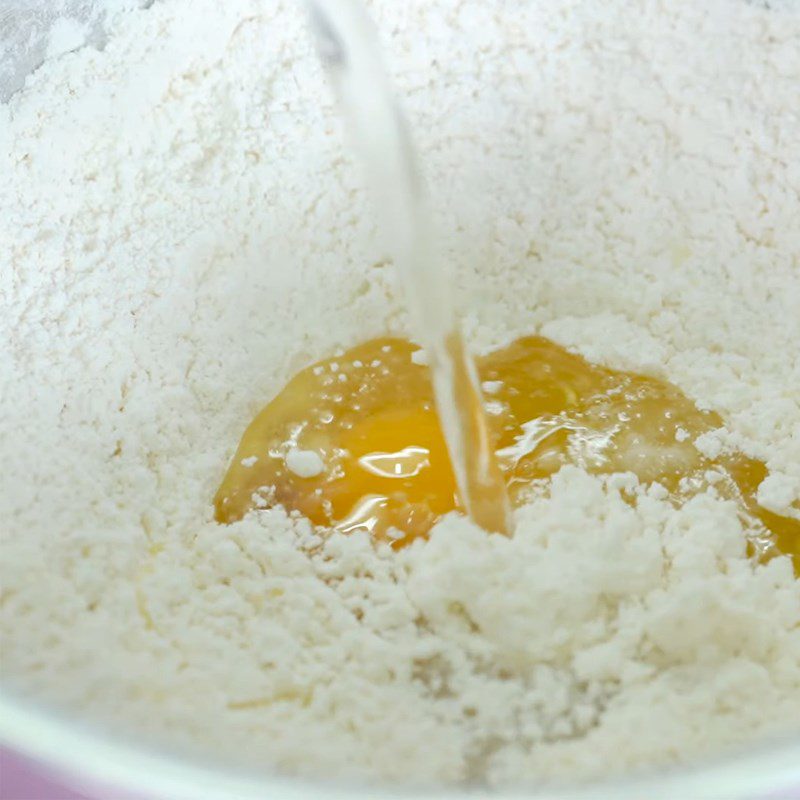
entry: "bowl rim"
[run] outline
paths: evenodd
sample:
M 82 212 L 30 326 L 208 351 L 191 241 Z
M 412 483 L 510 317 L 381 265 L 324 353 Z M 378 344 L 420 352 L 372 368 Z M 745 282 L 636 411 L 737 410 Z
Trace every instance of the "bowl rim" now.
M 543 800 L 637 800 L 673 800 L 677 797 L 690 797 L 694 800 L 718 798 L 792 798 L 800 796 L 800 735 L 761 743 L 745 752 L 732 753 L 689 766 L 655 770 L 635 776 L 578 785 L 561 784 L 501 790 L 438 787 L 419 788 L 335 782 L 259 773 L 189 756 L 165 754 L 140 741 L 133 742 L 88 726 L 86 721 L 14 697 L 6 690 L 0 692 L 0 743 L 13 752 L 31 760 L 66 783 L 98 796 L 143 800 L 167 796 L 172 800 L 207 800 L 213 798 L 252 800 L 274 797 L 283 800 L 340 800 L 381 796 L 398 800 L 442 800 L 475 797 L 515 800 L 539 798 Z

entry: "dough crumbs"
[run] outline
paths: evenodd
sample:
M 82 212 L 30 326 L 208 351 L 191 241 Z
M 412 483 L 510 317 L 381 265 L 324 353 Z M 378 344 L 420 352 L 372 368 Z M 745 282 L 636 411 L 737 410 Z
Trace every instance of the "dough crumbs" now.
M 484 782 L 492 786 L 596 778 L 765 746 L 760 738 L 800 735 L 800 588 L 787 557 L 757 564 L 747 556 L 738 508 L 709 489 L 679 507 L 629 474 L 603 478 L 565 467 L 517 512 L 515 537 L 489 536 L 454 514 L 400 553 L 363 535 L 324 534 L 278 508 L 258 510 L 229 527 L 212 523 L 210 501 L 244 423 L 301 367 L 374 336 L 410 334 L 403 304 L 374 237 L 373 217 L 310 41 L 301 4 L 167 0 L 144 9 L 110 9 L 107 45 L 63 53 L 42 65 L 0 111 L 0 240 L 5 242 L 0 280 L 0 405 L 4 474 L 0 489 L 3 676 L 10 690 L 154 746 L 263 771 L 408 784 Z M 496 12 L 478 0 L 406 5 L 376 0 L 371 6 L 420 149 L 433 212 L 469 314 L 466 327 L 470 344 L 486 352 L 526 333 L 547 336 L 601 365 L 662 376 L 726 421 L 701 447 L 741 449 L 770 467 L 761 498 L 777 509 L 800 510 L 800 178 L 796 112 L 800 13 L 793 4 L 554 0 Z
M 286 455 L 286 464 L 291 471 L 298 476 L 304 478 L 309 478 L 320 474 L 324 469 L 324 462 L 317 452 L 307 450 L 303 450 L 296 448 L 292 448 Z
M 416 350 L 411 353 L 411 360 L 414 364 L 421 365 L 428 365 L 428 358 L 427 353 L 421 348 Z
M 677 428 L 675 435 L 675 440 L 681 443 L 686 441 L 690 438 L 691 434 L 683 428 Z

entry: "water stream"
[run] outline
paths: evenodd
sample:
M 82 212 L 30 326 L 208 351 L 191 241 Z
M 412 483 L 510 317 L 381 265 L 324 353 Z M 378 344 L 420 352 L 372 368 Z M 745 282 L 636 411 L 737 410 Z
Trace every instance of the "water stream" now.
M 397 105 L 382 63 L 376 32 L 359 0 L 308 0 L 320 56 L 337 92 L 358 155 L 364 167 L 383 235 L 403 283 L 416 335 L 428 355 L 437 407 L 459 491 L 461 505 L 472 519 L 486 530 L 507 533 L 511 532 L 511 513 L 505 484 L 493 452 L 477 372 L 462 335 L 446 267 L 435 255 L 435 245 L 414 149 L 404 117 Z

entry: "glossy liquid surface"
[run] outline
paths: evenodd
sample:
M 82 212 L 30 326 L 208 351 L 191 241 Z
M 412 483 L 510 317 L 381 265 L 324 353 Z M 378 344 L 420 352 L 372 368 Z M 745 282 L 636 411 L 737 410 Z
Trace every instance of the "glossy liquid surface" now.
M 404 340 L 384 338 L 370 341 L 299 372 L 249 425 L 215 499 L 216 520 L 225 523 L 241 518 L 250 508 L 275 504 L 300 512 L 314 523 L 348 531 L 363 529 L 397 547 L 425 534 L 441 515 L 460 507 L 456 484 L 435 408 L 428 367 L 422 364 L 418 347 Z M 756 502 L 757 487 L 768 472 L 763 463 L 738 453 L 707 459 L 692 444 L 697 436 L 723 425 L 718 414 L 700 410 L 672 384 L 644 376 L 597 367 L 543 337 L 525 337 L 477 361 L 488 420 L 488 435 L 513 504 L 522 502 L 536 481 L 547 478 L 565 464 L 576 464 L 594 473 L 633 472 L 644 482 L 659 481 L 678 502 L 713 484 L 720 494 L 737 500 L 750 523 L 752 549 L 760 556 L 788 552 L 800 563 L 800 522 L 762 510 Z

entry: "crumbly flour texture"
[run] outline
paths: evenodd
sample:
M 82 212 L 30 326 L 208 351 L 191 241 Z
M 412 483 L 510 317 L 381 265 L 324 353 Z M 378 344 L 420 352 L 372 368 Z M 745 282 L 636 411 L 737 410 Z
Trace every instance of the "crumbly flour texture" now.
M 104 48 L 77 47 L 81 26 L 62 24 L 47 60 L 0 109 L 0 381 L 3 676 L 9 692 L 73 712 L 95 725 L 187 753 L 293 774 L 420 783 L 482 781 L 495 785 L 597 777 L 748 749 L 758 740 L 800 734 L 800 589 L 786 557 L 758 567 L 747 558 L 738 509 L 708 492 L 678 508 L 628 474 L 602 480 L 565 467 L 536 501 L 518 511 L 515 537 L 488 536 L 455 515 L 439 523 L 429 540 L 396 555 L 359 536 L 323 536 L 275 508 L 226 527 L 212 522 L 211 498 L 247 421 L 299 367 L 377 334 L 407 332 L 405 311 L 297 2 L 164 0 L 144 9 L 114 5 Z M 419 146 L 442 241 L 475 348 L 492 348 L 521 333 L 542 333 L 602 364 L 664 376 L 727 421 L 698 447 L 740 447 L 771 468 L 760 497 L 772 509 L 800 517 L 800 6 L 735 0 L 570 0 L 493 4 L 472 0 L 398 3 L 376 0 L 371 5 Z

